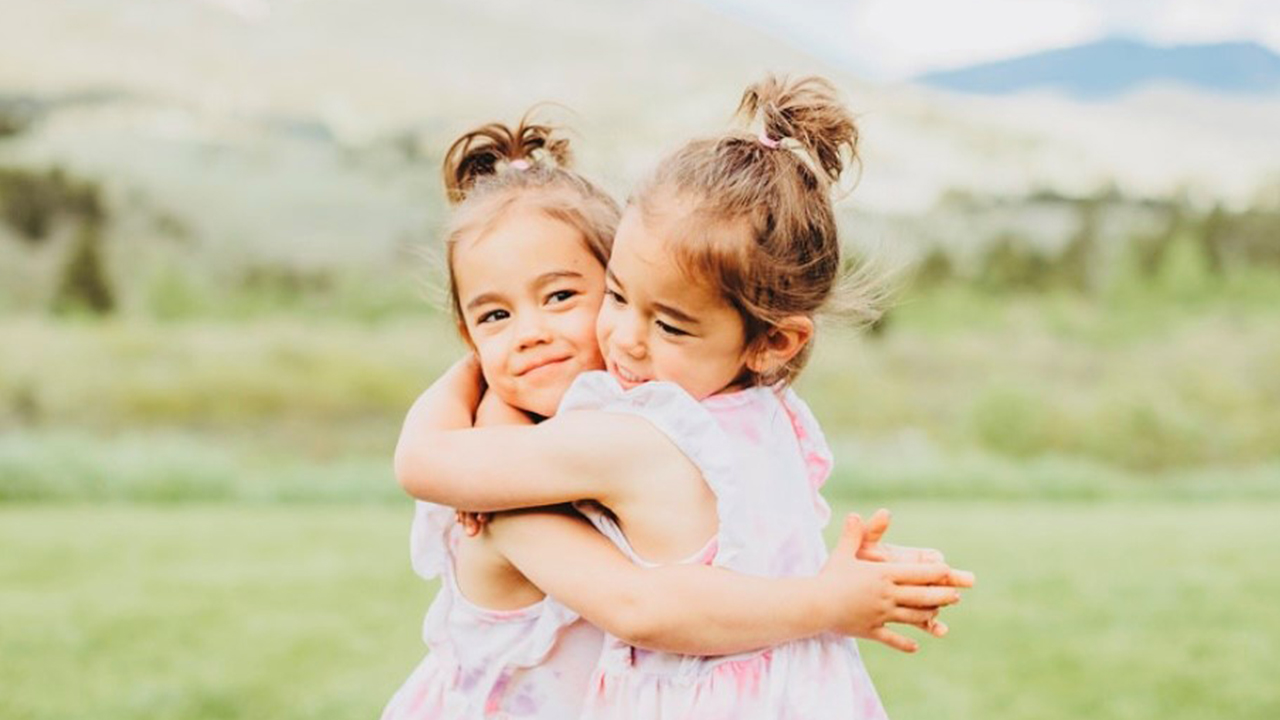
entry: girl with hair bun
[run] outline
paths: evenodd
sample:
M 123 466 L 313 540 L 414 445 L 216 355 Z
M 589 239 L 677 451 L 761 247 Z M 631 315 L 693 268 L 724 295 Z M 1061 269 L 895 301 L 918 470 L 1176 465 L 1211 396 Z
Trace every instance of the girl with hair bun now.
M 765 116 L 763 135 L 734 134 L 689 144 L 659 166 L 630 202 L 613 237 L 619 211 L 606 195 L 568 168 L 568 145 L 543 125 L 486 126 L 459 138 L 446 157 L 446 187 L 456 207 L 446 240 L 451 298 L 459 330 L 473 351 L 427 390 L 408 413 L 396 453 L 396 476 L 418 502 L 411 544 L 417 571 L 444 580 L 423 627 L 431 652 L 392 701 L 383 718 L 535 717 L 540 718 L 871 718 L 884 714 L 849 636 L 871 638 L 910 652 L 916 644 L 885 626 L 904 622 L 943 635 L 936 616 L 973 578 L 942 563 L 936 552 L 879 545 L 888 517 L 879 513 L 866 527 L 853 515 L 830 559 L 820 534 L 830 512 L 818 494 L 831 458 L 810 412 L 788 386 L 804 362 L 819 307 L 832 296 L 840 264 L 828 189 L 841 173 L 840 151 L 853 150 L 857 132 L 823 80 L 769 81 L 748 89 L 742 110 Z M 495 514 L 474 537 L 454 522 L 454 509 Z

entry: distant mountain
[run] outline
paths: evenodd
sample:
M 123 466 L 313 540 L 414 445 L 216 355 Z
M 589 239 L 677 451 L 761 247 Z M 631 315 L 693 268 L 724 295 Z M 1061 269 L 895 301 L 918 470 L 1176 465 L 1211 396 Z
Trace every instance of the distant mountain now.
M 1084 45 L 1042 52 L 1016 58 L 920 76 L 918 81 L 935 87 L 973 93 L 1001 95 L 1036 89 L 1056 90 L 1077 98 L 1098 99 L 1116 97 L 1149 84 L 1179 84 L 1216 92 L 1247 95 L 1280 93 L 1280 56 L 1255 43 L 1245 42 L 1161 47 L 1125 39 L 1110 39 Z

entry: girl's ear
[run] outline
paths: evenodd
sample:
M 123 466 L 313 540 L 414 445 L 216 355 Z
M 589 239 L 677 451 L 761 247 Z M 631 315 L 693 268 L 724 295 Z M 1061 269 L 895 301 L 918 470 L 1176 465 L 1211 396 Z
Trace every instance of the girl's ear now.
M 749 349 L 746 364 L 747 368 L 758 375 L 768 375 L 782 367 L 804 348 L 814 335 L 814 324 L 811 318 L 797 315 L 785 318 L 769 330 Z

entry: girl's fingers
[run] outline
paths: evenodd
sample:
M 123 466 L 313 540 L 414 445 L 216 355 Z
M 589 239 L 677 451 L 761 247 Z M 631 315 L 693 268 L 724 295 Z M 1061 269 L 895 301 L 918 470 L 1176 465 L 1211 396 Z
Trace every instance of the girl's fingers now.
M 859 550 L 857 555 L 858 559 L 874 562 L 889 562 L 890 558 L 885 552 L 878 548 L 864 548 Z
M 893 592 L 896 605 L 912 608 L 939 608 L 960 602 L 960 594 L 957 589 L 945 586 L 928 586 L 905 585 L 897 586 Z
M 861 518 L 855 513 L 850 513 L 846 518 L 842 533 L 832 554 L 834 557 L 854 558 L 864 538 L 864 530 Z
M 913 585 L 943 585 L 957 587 L 972 587 L 976 581 L 973 574 L 967 571 L 953 569 L 942 563 L 921 564 L 917 563 L 895 563 L 888 566 L 887 570 L 891 579 L 900 584 Z
M 940 551 L 930 548 L 921 548 L 905 546 L 889 545 L 883 546 L 888 549 L 890 555 L 897 561 L 906 563 L 945 564 L 945 557 Z
M 467 536 L 476 536 L 482 531 L 484 526 L 489 520 L 489 513 L 474 513 L 462 511 L 456 511 L 457 522 L 463 526 L 464 532 Z
M 873 545 L 879 541 L 887 531 L 891 518 L 891 514 L 887 509 L 881 508 L 876 511 L 866 522 L 866 532 L 863 541 L 864 545 Z
M 949 628 L 942 620 L 934 620 L 925 630 L 935 637 L 941 638 L 946 636 L 949 632 Z
M 882 643 L 890 647 L 906 653 L 915 653 L 918 649 L 918 644 L 914 641 L 885 627 L 881 626 L 870 633 L 869 638 Z
M 892 622 L 915 626 L 930 632 L 932 625 L 936 623 L 938 608 L 924 609 L 898 606 L 889 613 L 888 621 Z

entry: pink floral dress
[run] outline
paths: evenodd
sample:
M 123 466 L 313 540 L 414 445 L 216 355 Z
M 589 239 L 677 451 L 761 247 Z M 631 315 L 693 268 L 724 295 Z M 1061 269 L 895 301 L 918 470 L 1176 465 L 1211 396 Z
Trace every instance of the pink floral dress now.
M 603 633 L 549 596 L 532 605 L 513 611 L 490 610 L 473 604 L 461 593 L 454 572 L 455 549 L 461 532 L 451 508 L 418 501 L 411 533 L 411 557 L 415 571 L 425 579 L 441 578 L 441 586 L 425 618 L 422 635 L 430 651 L 386 706 L 382 720 L 513 720 L 519 718 L 555 720 L 579 717 L 591 672 L 599 660 Z
M 779 577 L 817 574 L 828 553 L 821 532 L 831 513 L 818 492 L 831 470 L 832 458 L 815 418 L 794 392 L 761 387 L 711 397 L 699 403 L 673 383 L 652 382 L 624 391 L 608 373 L 594 372 L 579 376 L 562 401 L 559 411 L 590 410 L 634 414 L 648 419 L 697 465 L 716 497 L 719 528 L 705 550 L 688 562 L 704 562 L 746 574 Z M 868 720 L 887 717 L 852 639 L 831 634 L 731 656 L 705 657 L 642 650 L 606 634 L 603 653 L 592 677 L 582 717 L 591 720 Z M 650 566 L 632 548 L 611 515 L 588 503 L 579 503 L 579 509 L 636 563 Z

